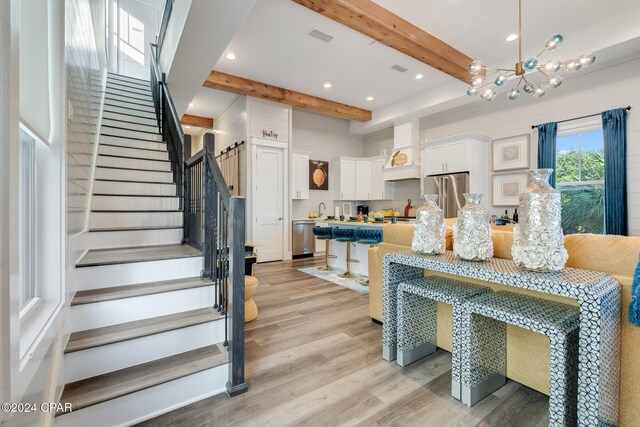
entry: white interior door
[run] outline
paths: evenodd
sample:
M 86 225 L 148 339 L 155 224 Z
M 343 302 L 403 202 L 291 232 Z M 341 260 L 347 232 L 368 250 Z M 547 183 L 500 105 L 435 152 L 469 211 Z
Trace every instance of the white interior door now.
M 253 201 L 254 223 L 254 243 L 259 244 L 258 254 L 260 262 L 283 260 L 284 195 L 283 150 L 279 148 L 256 146 L 255 180 Z

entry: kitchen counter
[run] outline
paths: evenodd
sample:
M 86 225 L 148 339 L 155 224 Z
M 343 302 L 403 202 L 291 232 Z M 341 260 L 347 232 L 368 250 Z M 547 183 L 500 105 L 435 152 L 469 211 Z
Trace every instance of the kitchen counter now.
M 382 228 L 387 225 L 392 223 L 391 221 L 379 222 L 373 222 L 367 223 L 360 221 L 348 221 L 330 220 L 324 219 L 322 220 L 317 220 L 318 225 L 327 224 L 331 226 L 348 227 L 369 227 Z M 415 225 L 415 219 L 410 221 L 398 221 L 397 224 L 400 225 Z

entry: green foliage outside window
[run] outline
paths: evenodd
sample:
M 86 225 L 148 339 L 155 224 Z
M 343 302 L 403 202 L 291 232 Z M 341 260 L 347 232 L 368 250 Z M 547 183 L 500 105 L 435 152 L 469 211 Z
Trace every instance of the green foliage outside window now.
M 574 150 L 564 151 L 558 150 L 556 156 L 556 179 L 558 188 L 561 192 L 562 216 L 562 225 L 564 234 L 583 233 L 593 233 L 600 234 L 604 233 L 604 150 L 578 152 Z M 564 183 L 573 183 L 570 185 L 561 185 Z M 592 181 L 601 181 L 596 184 Z M 581 184 L 582 180 L 587 182 Z

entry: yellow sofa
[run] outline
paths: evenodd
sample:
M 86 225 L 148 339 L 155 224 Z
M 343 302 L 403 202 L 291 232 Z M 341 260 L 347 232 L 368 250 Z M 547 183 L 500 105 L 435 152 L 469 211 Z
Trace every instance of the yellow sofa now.
M 584 269 L 608 273 L 620 282 L 622 286 L 620 367 L 620 411 L 619 426 L 624 427 L 640 425 L 640 346 L 640 328 L 628 322 L 627 310 L 631 299 L 631 285 L 640 250 L 640 237 L 627 237 L 607 235 L 576 234 L 565 236 L 565 246 L 569 254 L 568 267 Z M 545 336 L 513 326 L 508 326 L 507 377 L 543 393 L 549 394 L 549 340 Z M 410 249 L 414 226 L 397 224 L 386 226 L 383 230 L 384 240 L 378 247 L 371 248 L 368 253 L 369 267 L 370 317 L 382 322 L 382 258 L 386 253 Z M 451 307 L 445 304 L 438 303 L 438 323 L 437 346 L 451 352 Z M 494 229 L 492 235 L 494 247 L 494 257 L 511 259 L 512 232 Z M 493 284 L 475 281 L 493 288 L 531 294 L 576 305 L 574 300 Z M 452 245 L 451 229 L 447 229 L 447 249 L 451 251 Z M 425 274 L 447 275 L 426 270 Z

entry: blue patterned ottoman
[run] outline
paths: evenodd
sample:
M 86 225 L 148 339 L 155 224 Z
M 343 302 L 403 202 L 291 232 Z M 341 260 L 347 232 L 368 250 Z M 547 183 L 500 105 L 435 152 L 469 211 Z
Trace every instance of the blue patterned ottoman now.
M 398 321 L 397 338 L 397 363 L 403 367 L 436 351 L 437 333 L 437 301 L 451 305 L 453 309 L 453 320 L 452 365 L 457 365 L 459 361 L 459 339 L 460 315 L 459 311 L 462 304 L 471 298 L 492 291 L 489 287 L 483 286 L 439 276 L 429 276 L 404 281 L 398 285 L 397 316 Z M 452 384 L 452 396 L 460 401 L 460 382 L 458 377 Z
M 546 335 L 550 340 L 550 381 L 549 426 L 572 426 L 577 424 L 578 369 L 579 307 L 525 295 L 508 292 L 497 292 L 490 294 L 485 294 L 466 302 L 461 309 L 461 364 L 462 400 L 466 405 L 471 406 L 496 390 L 506 383 L 506 325 L 510 324 Z

